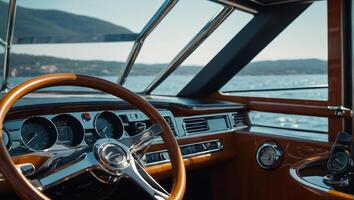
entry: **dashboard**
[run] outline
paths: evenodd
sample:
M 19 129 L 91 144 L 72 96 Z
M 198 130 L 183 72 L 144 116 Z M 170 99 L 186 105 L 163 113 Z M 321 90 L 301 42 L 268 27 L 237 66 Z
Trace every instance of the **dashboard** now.
M 147 116 L 141 112 L 133 110 L 119 111 L 105 110 L 103 111 L 77 112 L 56 114 L 54 115 L 41 115 L 31 116 L 24 119 L 5 121 L 4 126 L 3 140 L 10 151 L 10 155 L 18 155 L 32 152 L 61 150 L 84 147 L 93 144 L 100 138 L 111 138 L 120 139 L 138 134 L 151 126 L 151 123 Z M 165 117 L 173 130 L 176 125 L 172 113 L 166 110 L 158 111 Z
M 46 112 L 44 108 L 36 110 L 41 110 L 41 114 L 28 115 L 24 117 L 20 114 L 5 121 L 3 129 L 3 140 L 12 156 L 17 156 L 29 153 L 48 151 L 52 152 L 79 149 L 94 144 L 99 138 L 110 138 L 121 139 L 133 136 L 149 128 L 152 124 L 148 117 L 143 113 L 134 109 L 128 109 L 124 107 L 113 109 L 99 109 L 95 110 L 87 109 L 82 108 L 71 111 L 51 108 L 52 112 Z M 159 108 L 158 110 L 168 123 L 176 138 L 181 139 L 215 134 L 229 132 L 250 127 L 250 123 L 248 113 L 244 111 L 222 112 L 210 114 L 203 114 L 183 116 L 175 116 L 173 112 L 167 108 Z M 223 143 L 222 139 L 211 139 L 213 140 L 200 141 L 179 146 L 184 157 L 199 155 L 223 150 Z M 153 151 L 149 151 L 143 158 L 144 165 L 153 165 L 169 161 L 167 151 L 163 149 Z M 158 138 L 153 144 L 163 144 L 162 139 Z

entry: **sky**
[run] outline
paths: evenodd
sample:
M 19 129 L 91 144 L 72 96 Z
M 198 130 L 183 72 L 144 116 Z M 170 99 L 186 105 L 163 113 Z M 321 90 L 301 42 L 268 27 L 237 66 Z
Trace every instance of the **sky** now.
M 145 41 L 143 48 L 137 59 L 136 63 L 169 63 L 174 57 L 222 7 L 218 4 L 205 0 L 180 0 L 175 7 Z M 327 59 L 327 26 L 326 1 L 315 3 L 307 10 L 254 59 L 254 61 L 267 60 L 310 58 Z M 104 0 L 87 0 L 83 1 L 63 0 L 18 0 L 18 5 L 30 8 L 45 9 L 56 9 L 78 14 L 99 18 L 127 28 L 138 33 L 157 10 L 163 2 L 162 0 Z M 91 59 L 125 61 L 132 46 L 132 42 L 118 43 L 67 44 L 27 45 L 13 45 L 13 52 L 40 55 L 47 55 L 67 58 L 87 60 Z M 254 17 L 250 14 L 236 10 L 183 64 L 188 65 L 205 65 Z

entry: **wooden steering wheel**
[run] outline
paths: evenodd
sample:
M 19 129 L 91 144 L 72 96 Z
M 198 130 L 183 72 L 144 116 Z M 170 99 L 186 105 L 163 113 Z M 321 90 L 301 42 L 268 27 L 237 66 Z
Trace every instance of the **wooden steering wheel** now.
M 186 185 L 186 174 L 183 159 L 177 142 L 168 124 L 156 109 L 149 103 L 131 91 L 121 86 L 105 80 L 89 76 L 66 73 L 63 74 L 52 74 L 35 77 L 16 86 L 7 93 L 0 102 L 0 170 L 3 174 L 19 197 L 26 200 L 50 200 L 43 192 L 43 191 L 70 178 L 93 169 L 99 169 L 110 175 L 119 177 L 124 176 L 130 179 L 138 185 L 153 198 L 158 199 L 174 199 L 179 200 L 183 199 Z M 118 97 L 135 106 L 149 117 L 153 124 L 149 129 L 135 136 L 118 140 L 110 138 L 99 139 L 89 150 L 84 153 L 80 160 L 58 169 L 39 179 L 31 180 L 27 179 L 16 167 L 7 149 L 2 140 L 2 131 L 4 120 L 11 107 L 21 98 L 32 91 L 53 86 L 76 86 L 85 87 L 102 91 Z M 135 160 L 131 153 L 148 146 L 160 133 L 168 151 L 172 166 L 173 184 L 172 191 L 168 193 L 150 176 L 144 170 Z M 114 154 L 120 156 L 110 156 Z

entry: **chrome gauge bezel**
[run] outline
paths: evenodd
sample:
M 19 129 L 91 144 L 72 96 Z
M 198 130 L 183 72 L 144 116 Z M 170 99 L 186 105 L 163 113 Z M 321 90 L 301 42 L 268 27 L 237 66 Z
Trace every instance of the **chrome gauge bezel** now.
M 350 155 L 346 152 L 345 152 L 339 151 L 341 152 L 337 152 L 330 156 L 327 162 L 327 169 L 333 174 L 341 174 L 346 172 L 348 168 L 352 165 L 352 161 Z M 336 157 L 337 156 L 341 156 L 346 159 L 344 165 L 342 165 L 340 169 L 333 169 L 331 164 L 333 164 L 332 162 Z
M 279 145 L 274 142 L 266 142 L 259 146 L 256 153 L 256 159 L 257 163 L 262 169 L 267 170 L 273 170 L 277 168 L 281 165 L 283 158 L 283 151 L 282 149 Z M 274 153 L 275 157 L 273 163 L 269 164 L 271 165 L 266 165 L 262 162 L 261 158 L 263 150 L 267 149 L 265 148 L 270 148 Z
M 94 127 L 95 131 L 99 137 L 104 138 L 106 137 L 104 136 L 102 136 L 99 132 L 97 128 L 97 121 L 99 117 L 105 114 L 109 114 L 115 117 L 120 124 L 121 128 L 119 135 L 119 137 L 113 137 L 111 138 L 120 139 L 124 134 L 124 124 L 120 117 L 115 114 L 114 112 L 108 111 L 103 111 L 99 113 L 95 116 L 94 121 Z
M 6 128 L 3 128 L 2 131 L 3 136 L 2 136 L 3 138 L 5 134 L 8 138 L 8 143 L 7 144 L 3 141 L 6 147 L 10 152 L 12 144 L 12 139 L 10 134 L 9 131 L 6 130 Z
M 57 131 L 57 140 L 56 144 L 65 146 L 66 147 L 76 147 L 80 146 L 83 142 L 85 138 L 85 130 L 83 126 L 81 121 L 79 120 L 74 116 L 73 115 L 64 113 L 65 114 L 59 114 L 53 117 L 51 120 L 55 126 L 55 127 Z M 66 116 L 71 118 L 73 120 L 78 124 L 80 129 L 80 133 L 76 133 L 76 132 L 73 134 L 80 134 L 80 139 L 78 140 L 79 142 L 75 145 L 71 145 L 63 144 L 59 139 L 59 135 L 58 126 L 55 124 L 54 120 L 59 117 L 65 117 L 63 116 L 67 117 Z
M 57 144 L 58 140 L 58 134 L 57 129 L 54 123 L 50 120 L 44 117 L 38 116 L 32 116 L 30 117 L 25 119 L 22 123 L 20 129 L 20 136 L 21 144 L 27 149 L 34 152 L 39 152 L 44 151 L 50 149 Z M 29 146 L 24 142 L 22 133 L 24 124 L 30 120 L 33 120 L 34 118 L 38 118 L 40 119 L 48 122 L 49 125 L 50 123 L 51 128 L 53 128 L 55 136 L 55 139 L 50 146 L 44 149 L 38 150 L 34 149 Z

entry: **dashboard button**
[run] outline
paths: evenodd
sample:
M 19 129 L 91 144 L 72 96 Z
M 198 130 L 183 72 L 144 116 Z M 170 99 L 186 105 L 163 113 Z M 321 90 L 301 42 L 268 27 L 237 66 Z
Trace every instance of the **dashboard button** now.
M 90 121 L 91 120 L 91 116 L 90 113 L 86 112 L 84 113 L 82 113 L 82 119 L 86 121 Z

